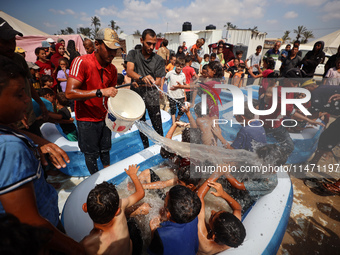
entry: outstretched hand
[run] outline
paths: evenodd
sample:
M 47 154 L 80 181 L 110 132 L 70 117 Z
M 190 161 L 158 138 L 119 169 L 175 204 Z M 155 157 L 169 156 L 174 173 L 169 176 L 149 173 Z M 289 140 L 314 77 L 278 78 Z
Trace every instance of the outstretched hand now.
M 129 169 L 124 169 L 128 176 L 130 176 L 130 177 L 134 175 L 137 175 L 138 169 L 139 171 L 140 166 L 137 167 L 137 164 L 133 164 L 135 165 L 131 165 L 130 164 Z
M 60 169 L 61 167 L 65 168 L 66 167 L 66 163 L 64 162 L 70 163 L 70 160 L 68 156 L 65 151 L 60 148 L 60 147 L 53 143 L 47 143 L 43 145 L 42 144 L 39 148 L 39 151 L 41 155 L 41 161 L 44 166 L 48 165 L 48 163 L 45 157 L 45 154 L 49 154 L 49 158 L 52 163 L 56 168 Z
M 212 194 L 217 197 L 222 197 L 222 196 L 224 192 L 224 191 L 221 184 L 213 181 L 212 181 L 208 183 L 208 186 L 212 188 L 215 188 L 216 190 L 216 192 L 211 191 L 211 195 Z

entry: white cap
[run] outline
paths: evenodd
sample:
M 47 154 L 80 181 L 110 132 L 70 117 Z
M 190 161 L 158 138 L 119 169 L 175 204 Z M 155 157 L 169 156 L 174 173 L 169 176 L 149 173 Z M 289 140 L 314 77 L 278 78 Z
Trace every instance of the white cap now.
M 55 43 L 55 42 L 52 38 L 48 38 L 45 40 L 49 43 Z

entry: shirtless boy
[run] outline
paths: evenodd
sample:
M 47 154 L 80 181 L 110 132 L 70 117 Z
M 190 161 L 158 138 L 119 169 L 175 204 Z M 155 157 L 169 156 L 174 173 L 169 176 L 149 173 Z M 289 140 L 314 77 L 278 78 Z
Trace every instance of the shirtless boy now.
M 83 239 L 82 242 L 86 250 L 87 254 L 136 254 L 137 250 L 133 250 L 134 244 L 130 237 L 128 226 L 128 224 L 125 213 L 125 209 L 141 200 L 145 194 L 144 190 L 136 174 L 139 168 L 137 165 L 130 165 L 128 170 L 124 169 L 133 182 L 137 191 L 126 198 L 120 199 L 114 185 L 104 182 L 96 186 L 88 195 L 87 202 L 83 204 L 83 208 L 84 212 L 88 213 L 94 223 L 94 227 L 90 234 Z

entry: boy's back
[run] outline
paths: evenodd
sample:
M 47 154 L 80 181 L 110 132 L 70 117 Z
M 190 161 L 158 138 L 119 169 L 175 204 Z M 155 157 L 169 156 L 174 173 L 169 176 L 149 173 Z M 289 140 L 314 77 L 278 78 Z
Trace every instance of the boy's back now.
M 106 232 L 96 228 L 93 228 L 89 235 L 85 237 L 82 241 L 86 251 L 90 254 L 119 254 L 117 255 L 126 254 L 132 254 L 132 242 L 129 233 L 125 213 L 121 211 L 115 218 L 115 219 L 111 225 L 107 227 Z

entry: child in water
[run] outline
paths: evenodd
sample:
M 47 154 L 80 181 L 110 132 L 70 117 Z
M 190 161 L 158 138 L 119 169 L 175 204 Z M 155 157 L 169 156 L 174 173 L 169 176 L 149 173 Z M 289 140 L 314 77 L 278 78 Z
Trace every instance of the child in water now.
M 132 233 L 138 232 L 133 222 L 129 227 L 129 223 L 126 218 L 125 209 L 135 204 L 143 198 L 145 194 L 144 190 L 136 174 L 139 168 L 137 165 L 130 165 L 128 171 L 126 168 L 125 171 L 132 180 L 136 188 L 136 192 L 126 198 L 120 199 L 119 195 L 114 185 L 104 182 L 96 186 L 88 195 L 87 202 L 83 204 L 83 211 L 88 214 L 94 223 L 94 227 L 90 234 L 84 238 L 81 242 L 84 246 L 87 254 L 140 254 L 141 250 L 140 237 L 132 238 Z M 135 229 L 132 231 L 131 226 Z

